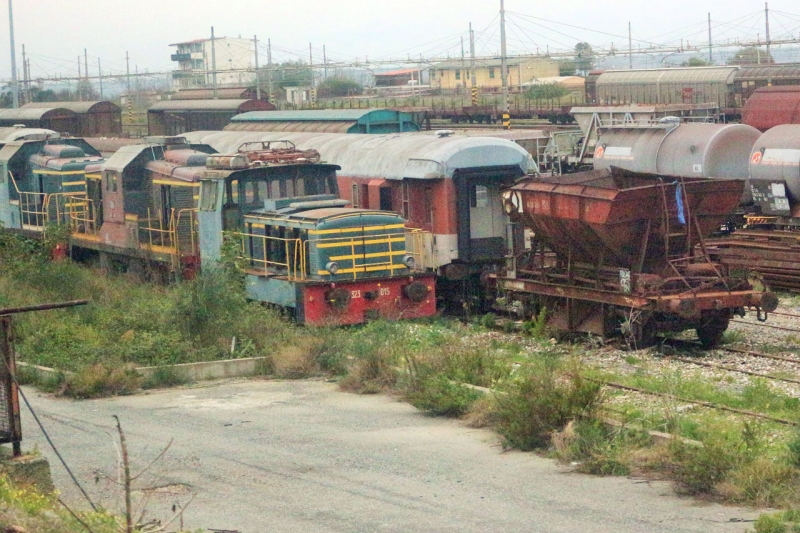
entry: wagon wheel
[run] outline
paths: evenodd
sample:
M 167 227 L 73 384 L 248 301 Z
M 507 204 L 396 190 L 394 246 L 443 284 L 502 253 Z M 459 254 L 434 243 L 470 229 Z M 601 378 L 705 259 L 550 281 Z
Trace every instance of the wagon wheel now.
M 655 325 L 652 320 L 652 316 L 650 312 L 635 309 L 631 309 L 629 313 L 625 313 L 625 319 L 620 326 L 620 330 L 629 349 L 634 350 L 644 349 L 655 344 L 656 336 L 656 330 Z
M 723 338 L 724 334 L 728 327 L 730 318 L 725 314 L 715 314 L 703 318 L 700 324 L 697 326 L 696 331 L 703 349 L 711 349 L 720 344 Z

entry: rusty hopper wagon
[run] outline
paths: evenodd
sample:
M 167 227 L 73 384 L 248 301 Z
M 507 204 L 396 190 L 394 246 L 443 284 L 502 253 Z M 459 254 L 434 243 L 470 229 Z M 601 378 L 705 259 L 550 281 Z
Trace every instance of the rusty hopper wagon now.
M 695 329 L 704 348 L 717 345 L 734 314 L 743 314 L 746 308 L 756 309 L 761 320 L 778 305 L 773 293 L 756 291 L 745 279 L 730 277 L 722 266 L 711 262 L 705 252 L 702 239 L 712 233 L 740 203 L 743 181 L 700 178 L 679 178 L 638 173 L 611 168 L 540 180 L 528 180 L 515 185 L 505 192 L 506 209 L 514 221 L 534 231 L 530 249 L 510 257 L 505 273 L 489 276 L 498 291 L 497 306 L 528 316 L 545 308 L 549 326 L 563 332 L 584 332 L 605 336 L 622 333 L 631 345 L 639 348 L 653 343 L 657 333 Z

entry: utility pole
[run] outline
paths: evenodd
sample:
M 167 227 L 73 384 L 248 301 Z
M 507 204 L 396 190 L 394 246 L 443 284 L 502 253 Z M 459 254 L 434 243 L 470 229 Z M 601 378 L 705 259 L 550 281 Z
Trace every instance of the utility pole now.
M 478 93 L 476 76 L 475 53 L 474 31 L 473 31 L 471 22 L 469 23 L 470 45 L 470 55 L 471 59 L 470 63 L 471 77 L 471 100 L 472 106 L 478 106 Z
M 327 79 L 327 62 L 326 49 L 326 45 L 323 45 L 323 69 L 324 79 Z
M 211 30 L 211 34 L 212 56 L 212 73 L 213 95 L 213 99 L 217 99 L 217 89 L 216 66 L 215 43 L 214 28 L 212 25 Z
M 502 115 L 503 128 L 507 130 L 511 129 L 510 122 L 509 103 L 508 80 L 508 75 L 506 51 L 505 11 L 504 6 L 504 0 L 500 0 L 501 7 L 500 11 L 501 47 L 501 71 L 502 85 L 503 107 L 503 117 Z
M 713 65 L 712 42 L 711 16 L 709 11 L 708 16 L 708 35 L 709 57 L 709 63 Z
M 127 51 L 126 52 L 126 77 L 127 85 L 128 99 L 130 100 L 131 89 L 130 78 L 129 59 L 129 55 Z
M 769 17 L 769 13 L 768 2 L 765 2 L 765 12 L 766 36 L 767 65 L 772 65 L 770 50 L 770 38 Z M 767 86 L 771 86 L 772 84 L 771 70 L 769 68 L 768 71 Z
M 28 87 L 27 64 L 25 46 L 23 43 L 22 48 L 23 74 L 23 91 L 25 103 L 29 103 L 28 94 Z
M 465 55 L 464 40 L 462 35 L 461 40 L 461 59 L 462 81 L 462 85 L 466 87 L 466 76 L 463 75 L 463 71 L 465 70 Z
M 19 89 L 18 84 L 15 51 L 14 26 L 13 23 L 13 11 L 12 0 L 8 0 L 9 12 L 10 40 L 11 66 L 12 76 L 11 81 L 13 109 L 19 108 Z
M 260 86 L 259 62 L 258 53 L 258 42 L 257 37 L 258 36 L 254 35 L 255 60 L 256 82 L 256 99 L 259 100 L 261 99 Z
M 272 67 L 271 44 L 271 39 L 268 38 L 267 58 L 268 62 L 267 78 L 268 82 L 268 94 L 269 102 L 274 105 L 274 99 L 272 81 Z
M 628 26 L 628 30 L 629 50 L 629 69 L 633 69 L 632 40 L 631 23 L 629 20 Z
M 86 47 L 84 50 L 84 73 L 86 80 L 85 88 L 87 101 L 90 100 L 90 94 L 91 92 L 89 88 L 91 87 L 89 79 L 88 62 L 88 55 Z
M 81 69 L 81 59 L 79 54 L 78 57 L 78 63 L 77 61 L 78 69 L 78 73 L 76 85 L 76 90 L 79 100 L 79 101 L 83 101 L 83 97 L 81 89 L 81 84 L 80 84 L 82 76 Z
M 100 57 L 98 57 L 98 67 L 99 85 L 100 97 L 101 101 L 104 97 L 103 84 L 103 77 Z

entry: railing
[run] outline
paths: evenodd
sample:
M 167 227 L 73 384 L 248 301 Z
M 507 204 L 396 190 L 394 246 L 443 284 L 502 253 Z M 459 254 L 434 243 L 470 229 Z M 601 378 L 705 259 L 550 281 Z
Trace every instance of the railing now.
M 308 271 L 308 258 L 313 250 L 326 249 L 329 260 L 339 263 L 338 274 L 352 274 L 353 279 L 357 279 L 359 274 L 374 271 L 388 271 L 392 276 L 396 270 L 409 268 L 420 271 L 434 267 L 433 247 L 433 238 L 429 232 L 418 230 L 408 230 L 404 232 L 374 235 L 364 235 L 307 240 L 246 233 L 232 233 L 231 235 L 239 239 L 239 258 L 249 263 L 251 270 L 264 275 L 285 275 L 291 281 L 300 281 L 318 273 Z M 414 264 L 410 267 L 406 264 L 393 261 L 396 256 L 409 256 L 414 258 Z M 384 245 L 382 250 L 368 252 L 366 248 Z
M 172 269 L 178 269 L 180 258 L 187 255 L 196 255 L 198 251 L 197 240 L 197 209 L 192 208 L 182 209 L 171 209 L 169 219 L 165 225 L 163 218 L 158 216 L 152 216 L 151 211 L 148 207 L 146 218 L 138 220 L 139 242 L 145 244 L 151 251 L 157 247 L 166 248 L 166 252 L 171 255 Z

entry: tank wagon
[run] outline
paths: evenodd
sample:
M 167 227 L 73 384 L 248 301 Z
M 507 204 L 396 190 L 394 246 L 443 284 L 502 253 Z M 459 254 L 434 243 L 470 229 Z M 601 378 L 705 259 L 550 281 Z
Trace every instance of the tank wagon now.
M 714 178 L 732 178 L 747 180 L 749 173 L 750 152 L 761 134 L 754 128 L 740 124 L 701 124 L 670 122 L 664 123 L 643 123 L 632 127 L 607 128 L 600 137 L 594 151 L 593 163 L 596 170 L 608 170 L 613 166 L 632 171 L 674 176 Z M 751 198 L 749 184 L 744 187 L 744 201 L 749 202 Z
M 530 317 L 545 308 L 549 326 L 564 332 L 585 332 L 605 336 L 622 333 L 635 348 L 652 344 L 657 333 L 695 329 L 704 348 L 717 345 L 734 314 L 743 314 L 746 308 L 756 308 L 762 318 L 777 307 L 777 299 L 772 293 L 755 291 L 746 280 L 730 277 L 724 267 L 711 261 L 698 244 L 734 211 L 742 194 L 742 180 L 713 180 L 705 178 L 677 178 L 631 172 L 613 168 L 537 180 L 523 180 L 505 192 L 506 207 L 513 219 L 535 233 L 530 252 L 519 249 L 503 273 L 488 277 L 497 286 L 497 307 Z
M 507 251 L 509 222 L 502 204 L 501 190 L 535 168 L 531 155 L 523 148 L 508 140 L 498 138 L 441 136 L 436 134 L 352 135 L 340 134 L 214 132 L 194 132 L 186 135 L 191 141 L 207 143 L 222 152 L 228 152 L 246 141 L 267 141 L 285 138 L 300 146 L 317 150 L 324 161 L 341 166 L 338 179 L 341 196 L 355 207 L 391 211 L 400 215 L 409 226 L 428 232 L 432 238 L 425 244 L 424 265 L 438 273 L 439 297 L 459 309 L 465 304 L 482 302 L 480 275 L 502 264 Z

